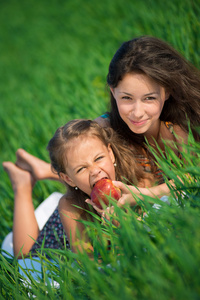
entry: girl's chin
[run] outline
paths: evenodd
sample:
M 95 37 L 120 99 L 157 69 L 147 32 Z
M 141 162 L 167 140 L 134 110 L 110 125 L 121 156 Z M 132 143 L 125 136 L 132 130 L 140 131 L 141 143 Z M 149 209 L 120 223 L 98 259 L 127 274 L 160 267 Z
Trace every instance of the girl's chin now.
M 145 134 L 146 133 L 146 129 L 133 126 L 129 127 L 129 128 L 133 133 L 138 134 Z

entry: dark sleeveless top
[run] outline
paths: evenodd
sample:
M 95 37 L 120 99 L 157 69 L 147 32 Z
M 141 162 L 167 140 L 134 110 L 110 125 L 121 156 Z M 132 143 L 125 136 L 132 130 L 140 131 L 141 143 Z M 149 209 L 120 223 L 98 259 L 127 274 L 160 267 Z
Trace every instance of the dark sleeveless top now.
M 70 247 L 68 238 L 67 237 L 64 230 L 60 217 L 58 210 L 58 208 L 56 208 L 41 231 L 40 232 L 38 237 L 31 249 L 31 255 L 33 256 L 37 256 L 37 252 L 40 248 L 61 249 L 69 248 Z

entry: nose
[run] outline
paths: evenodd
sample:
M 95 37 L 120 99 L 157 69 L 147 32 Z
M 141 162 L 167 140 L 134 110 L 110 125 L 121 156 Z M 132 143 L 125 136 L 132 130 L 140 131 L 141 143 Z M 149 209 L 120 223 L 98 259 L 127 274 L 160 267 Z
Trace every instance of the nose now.
M 140 119 L 144 114 L 144 110 L 143 103 L 140 101 L 136 101 L 133 106 L 132 111 L 132 113 L 135 118 Z
M 92 177 L 96 177 L 97 176 L 101 173 L 101 169 L 97 166 L 92 166 L 90 169 L 90 174 Z

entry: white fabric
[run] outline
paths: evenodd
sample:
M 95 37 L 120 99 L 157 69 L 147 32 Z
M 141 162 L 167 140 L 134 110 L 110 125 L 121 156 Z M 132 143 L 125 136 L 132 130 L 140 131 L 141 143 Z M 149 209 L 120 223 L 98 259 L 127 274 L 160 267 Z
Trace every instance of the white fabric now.
M 35 211 L 35 214 L 40 231 L 44 226 L 49 218 L 56 208 L 60 199 L 60 198 L 64 195 L 58 192 L 54 192 L 37 207 Z

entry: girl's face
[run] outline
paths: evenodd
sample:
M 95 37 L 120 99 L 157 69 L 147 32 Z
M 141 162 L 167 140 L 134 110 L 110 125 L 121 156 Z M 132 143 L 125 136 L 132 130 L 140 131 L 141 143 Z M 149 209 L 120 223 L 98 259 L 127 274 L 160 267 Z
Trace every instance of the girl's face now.
M 61 174 L 62 179 L 66 181 L 70 185 L 74 187 L 77 186 L 81 190 L 90 196 L 93 187 L 95 183 L 99 180 L 103 178 L 108 178 L 115 181 L 115 173 L 114 164 L 115 160 L 114 155 L 110 146 L 106 147 L 100 139 L 94 136 L 87 136 L 85 137 L 81 136 L 73 139 L 69 148 L 66 153 L 67 163 L 66 170 L 66 174 Z
M 166 92 L 164 88 L 159 85 L 154 81 L 145 75 L 143 74 L 131 73 L 127 73 L 124 77 L 119 83 L 117 87 L 112 89 L 111 90 L 116 101 L 119 113 L 124 122 L 127 124 L 131 131 L 137 134 L 143 134 L 147 137 L 152 136 L 156 138 L 159 131 L 160 122 L 159 119 L 161 113 L 165 102 L 169 96 Z

